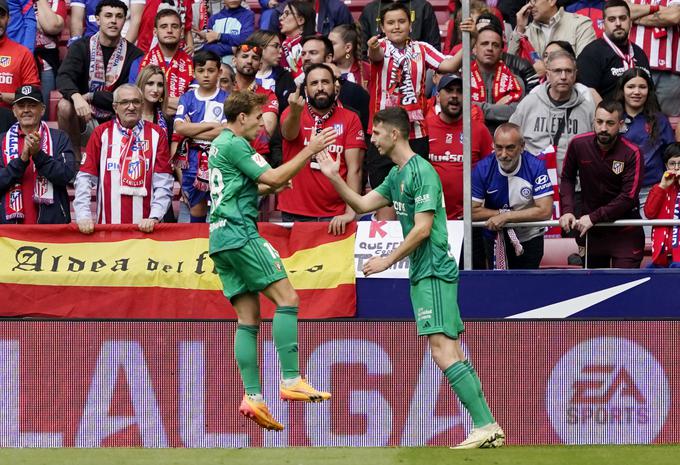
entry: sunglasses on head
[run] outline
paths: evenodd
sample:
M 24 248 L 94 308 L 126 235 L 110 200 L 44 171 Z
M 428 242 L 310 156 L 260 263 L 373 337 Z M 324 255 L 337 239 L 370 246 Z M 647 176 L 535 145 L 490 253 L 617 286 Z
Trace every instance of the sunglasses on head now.
M 260 47 L 256 45 L 243 44 L 239 46 L 238 45 L 238 50 L 244 53 L 251 51 L 252 51 L 256 54 L 260 55 L 262 53 L 262 49 Z

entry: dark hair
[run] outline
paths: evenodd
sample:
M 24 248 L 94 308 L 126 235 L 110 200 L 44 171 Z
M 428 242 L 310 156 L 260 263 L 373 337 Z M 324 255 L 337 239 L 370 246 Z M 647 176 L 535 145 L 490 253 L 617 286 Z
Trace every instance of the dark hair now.
M 649 136 L 651 142 L 655 142 L 659 134 L 659 128 L 658 115 L 661 111 L 655 91 L 654 83 L 649 74 L 644 68 L 632 68 L 625 71 L 620 78 L 616 95 L 616 99 L 625 107 L 624 89 L 627 82 L 636 77 L 640 77 L 645 80 L 648 88 L 647 98 L 643 106 L 642 113 L 646 119 L 649 125 Z
M 341 24 L 332 29 L 331 32 L 335 32 L 339 34 L 343 43 L 351 43 L 353 48 L 354 61 L 361 61 L 363 54 L 363 46 L 361 42 L 361 27 L 359 23 L 355 22 L 350 24 Z
M 663 154 L 663 160 L 665 165 L 671 158 L 680 157 L 680 142 L 673 142 L 666 147 Z
M 621 7 L 625 8 L 629 17 L 631 16 L 630 6 L 628 4 L 625 0 L 608 0 L 606 1 L 605 1 L 602 8 L 603 16 L 604 17 L 605 17 L 604 13 L 606 9 L 611 8 L 617 7 Z
M 489 31 L 493 32 L 496 34 L 500 37 L 500 41 L 502 46 L 504 43 L 504 37 L 502 31 L 500 30 L 496 27 L 490 24 L 487 24 L 481 28 L 477 31 L 478 37 L 482 32 Z
M 274 38 L 279 37 L 278 33 L 268 30 L 260 30 L 255 31 L 247 38 L 245 43 L 250 43 L 258 45 L 260 48 L 264 49 Z
M 555 45 L 559 46 L 562 50 L 570 54 L 575 57 L 576 55 L 573 47 L 569 42 L 561 40 L 555 40 L 551 41 L 545 46 L 544 51 L 551 45 Z
M 618 113 L 619 119 L 623 119 L 624 111 L 623 105 L 617 100 L 606 99 L 608 100 L 603 100 L 597 105 L 596 109 L 602 109 L 610 113 Z
M 216 62 L 217 66 L 220 67 L 221 59 L 219 55 L 212 51 L 206 50 L 200 50 L 196 52 L 193 58 L 193 63 L 195 68 L 199 66 L 205 66 L 208 61 L 212 61 Z
M 382 26 L 384 23 L 384 18 L 386 13 L 394 11 L 403 11 L 406 15 L 410 23 L 411 21 L 411 11 L 408 6 L 401 2 L 393 2 L 383 7 L 380 13 L 379 21 Z
M 455 13 L 451 14 L 450 20 L 453 24 L 453 30 L 450 39 L 449 48 L 453 48 L 457 44 L 461 43 L 462 39 L 462 34 L 460 30 L 460 23 L 462 20 L 462 8 L 460 8 L 460 1 L 456 1 L 456 8 Z M 470 0 L 470 4 L 469 8 L 470 12 L 470 16 L 472 16 L 476 13 L 482 14 L 490 12 L 489 8 L 483 0 Z
M 231 93 L 224 103 L 224 115 L 228 122 L 233 122 L 241 113 L 250 114 L 256 107 L 261 106 L 266 102 L 267 96 L 263 94 L 259 94 L 245 90 L 243 91 L 236 91 Z
M 97 5 L 95 11 L 95 16 L 100 16 L 101 10 L 105 7 L 119 8 L 123 10 L 125 16 L 127 16 L 128 8 L 126 4 L 120 0 L 101 0 Z
M 312 35 L 316 33 L 316 14 L 313 3 L 305 0 L 294 0 L 286 4 L 293 13 L 296 18 L 300 17 L 304 19 L 304 23 L 302 27 L 302 37 Z
M 330 73 L 332 82 L 335 82 L 336 78 L 332 68 L 324 63 L 316 63 L 309 66 L 305 71 L 304 79 L 303 84 L 306 87 L 308 78 L 311 72 L 317 69 L 324 69 Z
M 404 139 L 408 140 L 410 131 L 410 123 L 408 113 L 402 107 L 391 107 L 378 111 L 373 118 L 373 127 L 379 124 L 383 124 L 391 126 L 397 129 Z
M 301 41 L 302 48 L 307 42 L 315 40 L 321 41 L 324 45 L 325 51 L 324 58 L 329 55 L 333 56 L 333 47 L 332 43 L 327 36 L 317 35 L 313 35 L 309 36 L 305 36 Z
M 180 23 L 180 27 L 182 25 L 182 21 L 181 16 L 175 9 L 171 8 L 165 8 L 163 9 L 159 9 L 155 17 L 154 23 L 154 27 L 157 27 L 160 20 L 165 17 L 172 16 L 178 19 Z

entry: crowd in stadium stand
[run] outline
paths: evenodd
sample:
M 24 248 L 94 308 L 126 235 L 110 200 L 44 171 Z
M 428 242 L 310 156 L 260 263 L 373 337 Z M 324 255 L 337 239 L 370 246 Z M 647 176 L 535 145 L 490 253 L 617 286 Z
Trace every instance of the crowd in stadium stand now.
M 545 228 L 504 228 L 505 223 L 560 219 L 561 235 L 577 242 L 579 251 L 568 258 L 576 266 L 637 268 L 642 262 L 646 238 L 652 243 L 651 267 L 680 266 L 678 227 L 590 228 L 598 223 L 627 219 L 680 219 L 680 125 L 680 0 L 470 0 L 470 17 L 462 18 L 460 2 L 453 0 L 365 0 L 346 2 L 337 0 L 0 0 L 0 223 L 51 224 L 76 222 L 82 233 L 91 233 L 98 224 L 136 223 L 142 231 L 151 232 L 157 222 L 205 222 L 210 206 L 209 150 L 212 141 L 226 128 L 223 105 L 231 92 L 248 90 L 266 96 L 260 132 L 251 145 L 274 167 L 293 157 L 323 128 L 334 127 L 339 139 L 326 151 L 342 160 L 341 172 L 350 187 L 360 193 L 378 186 L 394 166 L 371 143 L 371 118 L 377 110 L 394 106 L 405 108 L 411 121 L 410 148 L 433 164 L 442 181 L 448 219 L 463 218 L 463 136 L 462 33 L 470 33 L 472 59 L 470 71 L 473 219 L 487 223 L 473 234 L 473 268 L 538 268 L 544 253 Z M 333 189 L 313 159 L 284 190 L 261 198 L 261 219 L 275 221 L 328 221 L 331 234 L 344 233 L 347 223 L 360 219 Z M 386 206 L 371 217 L 381 220 L 396 219 L 395 210 Z M 590 241 L 586 258 L 586 232 Z

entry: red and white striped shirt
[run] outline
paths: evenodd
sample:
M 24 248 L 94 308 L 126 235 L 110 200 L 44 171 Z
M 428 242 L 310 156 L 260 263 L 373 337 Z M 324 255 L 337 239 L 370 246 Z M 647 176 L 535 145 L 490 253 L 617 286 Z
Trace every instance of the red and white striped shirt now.
M 96 128 L 89 140 L 80 171 L 98 178 L 97 197 L 97 211 L 96 224 L 138 224 L 141 220 L 150 216 L 154 190 L 154 174 L 164 173 L 172 176 L 167 138 L 164 131 L 156 124 L 144 120 L 137 149 L 143 152 L 146 162 L 146 174 L 145 185 L 147 189 L 147 196 L 125 195 L 121 193 L 120 157 L 123 150 L 122 140 L 123 134 L 114 127 L 114 120 L 110 120 Z
M 658 71 L 669 71 L 680 73 L 680 50 L 679 45 L 680 29 L 678 26 L 663 28 L 650 27 L 634 24 L 633 25 L 630 32 L 630 39 L 642 49 L 649 59 L 650 69 Z M 639 5 L 658 5 L 662 7 L 672 6 L 676 7 L 680 6 L 680 0 L 632 0 L 632 3 Z M 665 36 L 661 37 L 656 36 L 665 32 Z
M 437 69 L 446 56 L 427 43 L 418 41 L 409 41 L 404 49 L 400 50 L 384 37 L 379 43 L 384 55 L 384 61 L 371 63 L 370 94 L 370 115 L 368 132 L 372 134 L 372 122 L 373 116 L 376 112 L 389 107 L 400 106 L 408 112 L 411 125 L 410 139 L 420 138 L 428 135 L 425 120 L 427 101 L 425 94 L 426 74 L 427 69 Z

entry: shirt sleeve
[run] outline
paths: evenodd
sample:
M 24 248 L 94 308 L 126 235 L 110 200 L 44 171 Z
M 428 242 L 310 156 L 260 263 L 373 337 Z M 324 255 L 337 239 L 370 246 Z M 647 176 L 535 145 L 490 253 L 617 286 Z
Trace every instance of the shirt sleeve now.
M 471 195 L 472 201 L 483 203 L 485 198 L 484 193 L 485 188 L 484 183 L 482 172 L 482 167 L 487 165 L 485 164 L 478 164 L 473 170 L 471 180 Z
M 35 60 L 32 54 L 26 50 L 21 67 L 22 78 L 21 79 L 21 85 L 32 85 L 39 86 L 41 85 Z
M 429 43 L 425 42 L 419 42 L 419 44 L 422 48 L 423 56 L 424 56 L 427 67 L 431 69 L 437 70 L 442 62 L 446 59 L 446 56 Z
M 542 159 L 535 158 L 536 163 L 535 165 L 533 187 L 533 198 L 536 199 L 552 195 L 554 192 L 553 186 L 546 169 L 545 164 Z
M 81 166 L 79 169 L 80 172 L 84 172 L 98 177 L 100 168 L 99 165 L 101 150 L 101 141 L 102 131 L 95 129 L 88 141 L 85 152 L 85 154 L 81 161 Z M 97 127 L 101 128 L 102 126 Z
M 178 105 L 174 121 L 175 123 L 180 120 L 183 121 L 188 112 L 189 108 L 188 109 L 189 103 L 188 92 L 179 97 Z
M 345 149 L 358 148 L 364 150 L 366 149 L 366 145 L 365 138 L 363 130 L 362 125 L 357 115 L 353 112 L 349 112 L 350 118 L 347 131 L 347 135 L 344 140 L 345 144 Z
M 267 94 L 267 101 L 265 105 L 262 110 L 263 113 L 271 112 L 279 116 L 279 103 L 275 93 L 270 90 Z
M 420 170 L 420 176 L 415 181 L 413 185 L 414 189 L 412 193 L 414 200 L 415 213 L 430 211 L 435 211 L 442 201 L 442 193 L 441 182 L 435 169 L 428 163 L 425 168 Z
M 249 178 L 255 181 L 266 171 L 272 168 L 263 156 L 259 154 L 243 139 L 240 138 L 235 140 L 228 148 L 229 152 L 227 156 L 231 159 L 234 165 L 245 175 Z M 225 153 L 224 149 L 220 147 L 220 153 L 223 154 Z
M 156 162 L 154 166 L 154 173 L 161 173 L 172 174 L 173 170 L 170 161 L 169 145 L 167 139 L 167 137 L 164 131 L 160 130 L 159 132 L 158 147 L 157 151 Z

